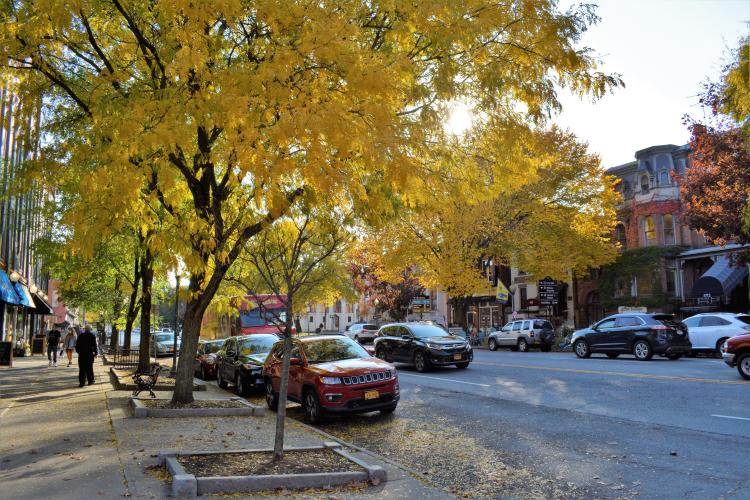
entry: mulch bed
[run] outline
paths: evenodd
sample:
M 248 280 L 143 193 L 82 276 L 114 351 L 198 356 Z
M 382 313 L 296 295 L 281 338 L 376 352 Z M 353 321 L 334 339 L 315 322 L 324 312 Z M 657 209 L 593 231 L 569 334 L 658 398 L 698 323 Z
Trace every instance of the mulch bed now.
M 198 477 L 290 474 L 344 472 L 363 470 L 360 466 L 328 449 L 317 449 L 313 450 L 291 450 L 285 452 L 283 460 L 276 462 L 272 462 L 273 452 L 230 453 L 210 455 L 181 455 L 176 458 L 187 472 Z
M 141 403 L 145 406 L 156 409 L 183 409 L 206 408 L 245 408 L 248 406 L 237 400 L 195 400 L 190 403 L 176 403 L 167 399 L 140 399 Z

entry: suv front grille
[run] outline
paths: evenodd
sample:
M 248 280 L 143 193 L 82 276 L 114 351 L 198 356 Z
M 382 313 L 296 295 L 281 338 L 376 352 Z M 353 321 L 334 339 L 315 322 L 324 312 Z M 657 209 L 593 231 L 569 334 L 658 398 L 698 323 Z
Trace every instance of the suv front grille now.
M 388 370 L 386 371 L 373 373 L 364 375 L 352 376 L 348 376 L 342 377 L 342 380 L 345 385 L 352 385 L 376 382 L 391 379 L 393 376 L 393 370 Z

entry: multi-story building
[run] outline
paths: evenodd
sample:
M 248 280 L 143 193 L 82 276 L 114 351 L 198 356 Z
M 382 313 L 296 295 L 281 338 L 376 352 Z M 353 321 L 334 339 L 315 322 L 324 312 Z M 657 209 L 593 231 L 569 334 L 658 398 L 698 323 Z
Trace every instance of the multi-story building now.
M 37 238 L 48 233 L 49 229 L 41 210 L 46 193 L 35 185 L 28 186 L 23 190 L 19 190 L 17 181 L 22 163 L 35 158 L 39 148 L 39 126 L 42 108 L 39 103 L 26 103 L 13 94 L 6 86 L 0 89 L 0 154 L 2 173 L 0 207 L 0 329 L 2 340 L 14 342 L 30 340 L 33 334 L 43 331 L 45 327 L 43 317 L 53 313 L 47 301 L 48 278 L 42 270 L 42 262 L 35 254 L 33 245 Z

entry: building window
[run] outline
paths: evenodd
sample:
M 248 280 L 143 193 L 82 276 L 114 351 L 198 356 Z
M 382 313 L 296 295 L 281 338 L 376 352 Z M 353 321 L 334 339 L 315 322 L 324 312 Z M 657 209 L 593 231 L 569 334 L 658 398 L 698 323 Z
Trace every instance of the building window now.
M 656 239 L 655 225 L 653 216 L 647 216 L 644 220 L 644 234 L 645 238 L 646 246 L 653 245 Z
M 662 170 L 660 173 L 660 185 L 666 186 L 665 185 L 670 185 L 670 179 L 669 172 L 666 170 Z
M 644 193 L 648 193 L 650 185 L 648 175 L 642 175 L 640 179 L 641 191 Z
M 314 323 L 314 318 L 315 317 L 311 316 L 309 318 L 309 323 Z
M 672 214 L 664 214 L 662 220 L 663 225 L 664 243 L 666 245 L 675 245 L 675 233 L 674 220 Z
M 614 297 L 617 298 L 621 298 L 626 296 L 628 291 L 628 285 L 629 285 L 623 277 L 618 277 L 615 282 Z
M 676 291 L 676 269 L 672 268 L 666 268 L 666 293 L 670 296 L 674 296 Z
M 521 309 L 525 309 L 528 308 L 527 288 L 525 286 L 523 287 L 519 287 L 520 297 L 520 303 Z
M 620 245 L 622 249 L 627 249 L 627 238 L 626 229 L 623 223 L 619 223 L 615 229 L 615 239 Z

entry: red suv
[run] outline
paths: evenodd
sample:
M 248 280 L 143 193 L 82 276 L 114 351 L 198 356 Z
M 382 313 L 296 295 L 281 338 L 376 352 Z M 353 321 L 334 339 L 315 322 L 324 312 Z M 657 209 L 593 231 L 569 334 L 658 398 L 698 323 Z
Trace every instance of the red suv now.
M 287 397 L 291 400 L 302 404 L 307 422 L 314 424 L 320 422 L 327 414 L 360 413 L 379 411 L 383 414 L 391 413 L 396 409 L 400 395 L 397 374 L 394 366 L 380 359 L 373 357 L 355 341 L 343 336 L 311 336 L 293 340 Z M 283 352 L 283 340 L 275 344 L 263 368 L 268 408 L 277 410 Z
M 729 338 L 724 345 L 722 355 L 725 362 L 731 367 L 736 366 L 741 376 L 745 379 L 750 380 L 750 334 L 744 334 Z

